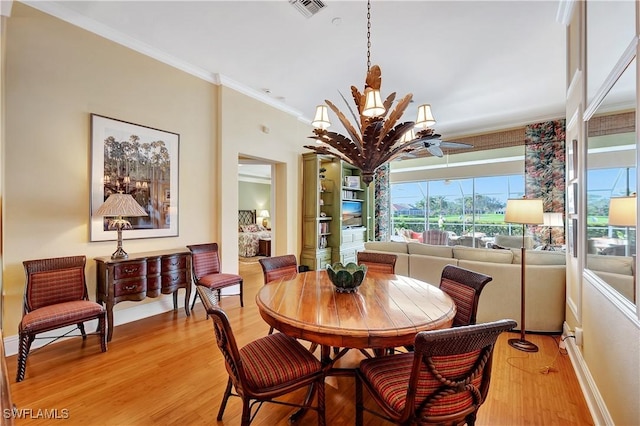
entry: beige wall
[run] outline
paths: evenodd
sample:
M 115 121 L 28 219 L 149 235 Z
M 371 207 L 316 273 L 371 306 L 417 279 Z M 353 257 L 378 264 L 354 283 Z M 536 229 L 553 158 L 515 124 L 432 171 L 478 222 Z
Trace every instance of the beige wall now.
M 262 209 L 270 210 L 270 201 L 271 185 L 267 184 L 252 182 L 244 182 L 240 181 L 238 190 L 239 196 L 239 203 L 238 208 L 245 210 L 256 210 L 256 214 L 259 214 Z
M 220 183 L 218 199 L 224 200 L 225 206 L 236 206 L 221 209 L 221 240 L 226 254 L 222 259 L 223 267 L 229 270 L 237 267 L 238 246 L 237 241 L 237 216 L 238 196 L 237 167 L 239 155 L 263 159 L 275 164 L 275 176 L 272 180 L 272 204 L 270 221 L 274 238 L 272 242 L 272 249 L 276 255 L 291 253 L 299 256 L 301 226 L 300 222 L 301 212 L 301 187 L 299 183 L 301 179 L 301 155 L 306 137 L 311 131 L 310 127 L 289 114 L 277 110 L 259 102 L 247 102 L 246 97 L 236 91 L 223 86 L 221 90 L 221 96 L 219 145 L 221 162 L 219 169 Z M 267 134 L 262 130 L 264 125 L 271 130 Z
M 182 248 L 187 244 L 211 240 L 221 242 L 224 251 L 222 264 L 231 271 L 237 270 L 237 166 L 239 153 L 249 153 L 279 162 L 284 171 L 277 193 L 278 235 L 282 250 L 297 252 L 298 205 L 297 176 L 298 158 L 306 126 L 288 115 L 232 90 L 219 87 L 30 8 L 17 2 L 7 23 L 6 51 L 4 171 L 5 188 L 3 224 L 4 252 L 3 275 L 5 298 L 3 317 L 5 336 L 15 336 L 21 315 L 21 301 L 24 284 L 22 260 L 80 254 L 86 255 L 88 260 L 87 275 L 90 297 L 95 300 L 95 264 L 92 257 L 108 255 L 115 249 L 115 242 L 89 242 L 90 112 L 180 134 L 179 172 L 179 237 L 125 240 L 124 247 L 130 253 L 159 249 Z M 155 298 L 138 303 L 125 302 L 116 306 L 116 310 L 137 308 Z M 270 123 L 271 134 L 261 134 L 259 126 Z

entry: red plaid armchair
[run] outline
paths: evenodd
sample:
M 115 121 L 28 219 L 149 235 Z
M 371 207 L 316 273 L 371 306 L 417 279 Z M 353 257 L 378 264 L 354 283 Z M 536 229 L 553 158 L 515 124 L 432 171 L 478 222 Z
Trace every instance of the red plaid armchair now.
M 97 319 L 102 353 L 107 350 L 106 337 L 106 311 L 103 306 L 95 302 L 90 301 L 88 297 L 85 276 L 85 268 L 86 260 L 85 256 L 73 256 L 67 257 L 23 261 L 26 277 L 26 282 L 23 307 L 23 316 L 19 325 L 19 347 L 17 373 L 16 381 L 20 383 L 24 379 L 26 368 L 26 362 L 31 345 L 38 334 L 60 328 L 75 325 L 80 330 L 83 340 L 87 337 L 84 327 L 84 322 Z M 69 333 L 55 338 L 65 337 Z

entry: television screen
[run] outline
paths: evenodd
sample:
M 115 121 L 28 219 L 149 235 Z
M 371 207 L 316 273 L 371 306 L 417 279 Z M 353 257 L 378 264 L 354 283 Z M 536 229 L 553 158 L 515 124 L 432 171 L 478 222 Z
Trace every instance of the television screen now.
M 342 226 L 349 227 L 362 226 L 362 203 L 353 201 L 342 201 Z

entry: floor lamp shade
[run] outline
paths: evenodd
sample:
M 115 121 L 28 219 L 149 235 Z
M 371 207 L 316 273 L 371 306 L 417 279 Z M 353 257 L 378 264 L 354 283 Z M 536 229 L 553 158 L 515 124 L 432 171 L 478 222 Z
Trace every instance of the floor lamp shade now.
M 524 240 L 525 234 L 525 225 L 539 225 L 544 222 L 543 213 L 543 206 L 542 199 L 508 199 L 505 214 L 505 222 L 522 224 L 521 268 L 521 319 L 519 324 L 520 328 L 520 339 L 509 339 L 508 344 L 518 350 L 529 352 L 537 352 L 538 348 L 534 343 L 530 342 L 525 339 L 526 328 L 525 323 L 525 264 L 525 256 L 526 252 Z
M 130 223 L 123 218 L 128 217 L 138 217 L 147 216 L 148 214 L 130 194 L 116 193 L 110 195 L 104 203 L 98 209 L 94 214 L 94 216 L 113 218 L 109 220 L 109 229 L 117 229 L 117 249 L 112 255 L 112 259 L 124 259 L 128 258 L 128 254 L 122 249 L 122 229 L 126 229 L 131 227 Z
M 505 222 L 508 223 L 539 225 L 543 223 L 543 207 L 541 199 L 529 199 L 524 198 L 520 199 L 508 199 L 505 214 Z
M 625 197 L 614 197 L 610 199 L 608 224 L 615 226 L 636 227 L 636 196 L 627 196 Z

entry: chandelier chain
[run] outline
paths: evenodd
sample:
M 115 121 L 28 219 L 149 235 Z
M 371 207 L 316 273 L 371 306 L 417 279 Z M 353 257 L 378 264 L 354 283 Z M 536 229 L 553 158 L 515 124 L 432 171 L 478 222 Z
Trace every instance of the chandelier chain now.
M 370 51 L 371 47 L 371 30 L 370 32 L 371 26 L 371 12 L 370 14 L 371 7 L 370 0 L 368 0 L 367 5 L 367 72 L 369 72 L 370 71 L 371 63 L 370 57 L 371 55 Z

